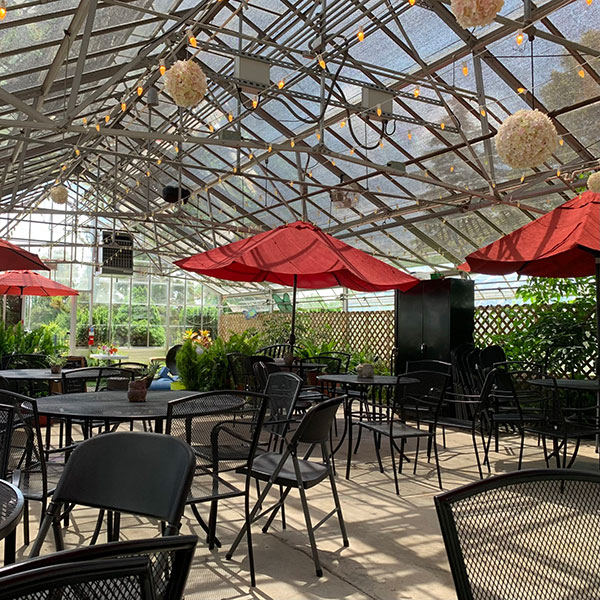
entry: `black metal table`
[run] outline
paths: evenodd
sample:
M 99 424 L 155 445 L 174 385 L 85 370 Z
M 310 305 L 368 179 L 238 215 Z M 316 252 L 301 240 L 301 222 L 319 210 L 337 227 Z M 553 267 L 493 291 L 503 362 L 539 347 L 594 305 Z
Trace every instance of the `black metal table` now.
M 37 399 L 38 411 L 40 415 L 65 419 L 68 425 L 73 419 L 98 422 L 103 421 L 107 424 L 117 422 L 144 421 L 155 421 L 155 431 L 159 433 L 163 432 L 163 422 L 166 417 L 168 401 L 186 397 L 197 393 L 192 391 L 184 390 L 173 391 L 169 390 L 148 390 L 146 402 L 129 402 L 126 390 L 91 392 L 55 395 Z M 243 404 L 243 400 L 236 396 L 221 395 L 215 410 L 233 410 Z M 226 402 L 229 397 L 230 403 Z
M 598 380 L 578 379 L 559 379 L 546 378 L 542 379 L 531 379 L 527 382 L 531 384 L 553 389 L 555 380 L 558 388 L 586 392 L 596 393 L 600 392 L 600 383 Z
M 0 370 L 0 376 L 8 380 L 29 381 L 27 380 L 44 381 L 61 381 L 62 377 L 61 373 L 57 374 L 51 372 L 49 368 L 45 369 L 6 369 Z M 67 373 L 73 369 L 64 369 L 63 372 Z
M 24 504 L 24 499 L 22 493 L 18 488 L 6 481 L 0 479 L 0 540 L 4 539 L 4 565 L 15 562 L 16 540 L 16 528 L 22 516 Z
M 347 394 L 349 389 L 354 389 L 359 391 L 362 399 L 369 387 L 382 386 L 402 386 L 416 383 L 420 383 L 418 379 L 409 377 L 399 377 L 387 375 L 375 375 L 372 377 L 360 377 L 356 374 L 325 374 L 317 376 L 317 381 L 324 383 L 331 383 L 342 386 Z M 333 454 L 337 453 L 344 441 L 347 434 L 349 452 L 351 452 L 352 438 L 352 427 L 351 423 L 352 413 L 352 404 L 353 398 L 348 395 L 344 403 L 344 429 L 337 445 L 333 450 Z M 346 471 L 346 479 L 349 479 L 349 462 L 348 460 Z

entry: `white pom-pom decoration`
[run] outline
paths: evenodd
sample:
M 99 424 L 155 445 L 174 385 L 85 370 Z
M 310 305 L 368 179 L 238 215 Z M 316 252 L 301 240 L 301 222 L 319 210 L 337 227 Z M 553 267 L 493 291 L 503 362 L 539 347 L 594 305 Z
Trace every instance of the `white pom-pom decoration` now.
M 588 177 L 587 184 L 587 188 L 591 191 L 596 193 L 600 193 L 600 172 L 596 172 Z
M 68 199 L 68 192 L 67 188 L 63 185 L 55 185 L 50 190 L 50 196 L 53 202 L 57 204 L 65 204 Z
M 205 96 L 207 89 L 207 82 L 206 77 L 200 66 L 192 60 L 183 61 L 179 60 L 174 63 L 168 70 L 165 75 L 165 90 L 172 98 L 176 105 L 183 107 L 192 107 L 197 105 Z
M 451 0 L 451 9 L 458 23 L 464 28 L 482 26 L 486 26 L 492 23 L 494 19 L 503 6 L 504 0 Z
M 532 168 L 540 165 L 549 159 L 558 146 L 558 137 L 556 129 L 550 118 L 538 110 L 530 110 L 522 109 L 507 118 L 501 125 L 496 136 L 496 146 L 498 154 L 503 162 L 514 168 Z

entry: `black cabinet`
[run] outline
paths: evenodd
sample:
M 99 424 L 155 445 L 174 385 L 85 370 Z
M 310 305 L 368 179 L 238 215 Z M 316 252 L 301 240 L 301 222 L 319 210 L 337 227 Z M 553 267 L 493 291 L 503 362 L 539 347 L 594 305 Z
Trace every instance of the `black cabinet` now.
M 397 373 L 404 372 L 406 361 L 424 359 L 440 360 L 450 362 L 451 350 L 461 344 L 473 342 L 474 319 L 474 282 L 466 280 L 448 279 L 424 281 L 406 292 L 396 292 L 395 301 L 395 350 L 396 354 L 395 367 Z

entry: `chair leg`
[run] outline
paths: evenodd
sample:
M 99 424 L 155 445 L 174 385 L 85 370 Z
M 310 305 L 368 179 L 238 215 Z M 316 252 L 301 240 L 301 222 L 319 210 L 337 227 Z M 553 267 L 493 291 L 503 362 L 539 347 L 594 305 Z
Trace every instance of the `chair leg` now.
M 28 546 L 30 542 L 29 511 L 29 502 L 26 498 L 24 502 L 23 517 L 24 544 Z
M 337 513 L 339 525 L 343 540 L 344 547 L 349 547 L 349 542 L 343 517 L 341 505 L 338 494 L 334 476 L 331 470 L 329 475 L 333 498 Z
M 38 556 L 44 541 L 50 528 L 53 527 L 56 546 L 57 551 L 63 550 L 62 535 L 60 528 L 59 514 L 60 506 L 55 504 L 51 503 L 43 516 L 38 532 L 37 536 L 33 543 L 30 554 L 30 557 L 36 557 Z
M 474 449 L 475 456 L 480 479 L 483 479 L 483 475 L 481 461 L 479 455 L 478 447 L 477 442 L 477 435 L 475 425 L 473 422 L 473 426 L 471 431 L 472 441 Z
M 394 444 L 394 440 L 390 435 L 390 450 L 392 465 L 392 470 L 394 475 L 394 479 L 396 494 L 399 495 L 399 491 L 398 474 L 395 463 Z M 402 454 L 399 461 L 402 462 Z
M 384 468 L 382 462 L 380 450 L 381 444 L 381 434 L 378 434 L 374 431 L 373 433 L 376 455 L 379 467 L 380 473 L 384 473 Z
M 218 509 L 218 500 L 213 500 L 210 505 L 209 520 L 208 524 L 209 528 L 208 537 L 209 535 L 209 550 L 214 549 L 216 536 L 217 517 Z
M 351 463 L 352 451 L 352 440 L 353 424 L 350 416 L 349 415 L 348 428 L 347 454 L 346 469 L 346 479 L 349 480 Z
M 256 583 L 255 566 L 253 548 L 251 526 L 252 520 L 249 503 L 250 501 L 248 492 L 245 496 L 244 512 L 245 520 L 246 537 L 248 550 L 248 556 L 251 580 L 251 587 L 255 587 Z M 231 558 L 229 554 L 226 557 Z M 232 552 L 233 548 L 229 551 Z
M 518 470 L 521 470 L 523 458 L 524 450 L 525 435 L 523 430 L 521 433 L 520 447 L 519 454 L 518 466 Z
M 317 577 L 322 577 L 323 574 L 318 553 L 311 519 L 309 511 L 308 504 L 299 466 L 296 456 L 292 456 L 296 473 L 296 477 L 304 515 L 311 547 L 312 556 L 314 563 Z
M 420 437 L 416 437 L 416 449 L 414 461 L 413 470 L 413 475 L 416 475 L 416 472 L 418 460 L 420 441 Z
M 403 466 L 405 454 L 406 437 L 401 439 L 400 452 L 400 456 L 398 472 L 402 475 L 403 470 Z
M 435 460 L 438 479 L 439 486 L 440 490 L 443 490 L 443 487 L 441 475 L 441 471 L 439 461 L 439 457 L 435 432 L 432 436 L 434 453 Z

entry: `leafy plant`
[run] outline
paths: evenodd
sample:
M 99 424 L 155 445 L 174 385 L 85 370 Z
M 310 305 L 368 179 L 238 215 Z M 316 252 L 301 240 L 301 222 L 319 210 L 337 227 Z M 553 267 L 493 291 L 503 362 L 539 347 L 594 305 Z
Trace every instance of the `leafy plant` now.
M 63 367 L 64 367 L 67 362 L 67 358 L 58 354 L 53 354 L 55 355 L 48 355 L 47 359 L 50 366 Z
M 225 342 L 220 336 L 214 340 L 211 346 L 202 352 L 198 352 L 201 348 L 190 340 L 184 341 L 182 348 L 178 353 L 176 359 L 177 366 L 181 380 L 188 390 L 203 391 L 226 389 L 230 386 L 227 354 L 233 352 L 240 352 L 250 355 L 255 354 L 261 342 L 261 336 L 251 332 L 245 332 L 241 334 L 234 334 Z
M 15 325 L 8 325 L 0 320 L 0 355 L 17 354 L 30 354 L 35 353 L 44 354 L 48 356 L 59 353 L 63 348 L 62 344 L 55 340 L 52 328 L 47 326 L 43 326 L 30 332 L 25 331 L 20 322 Z

